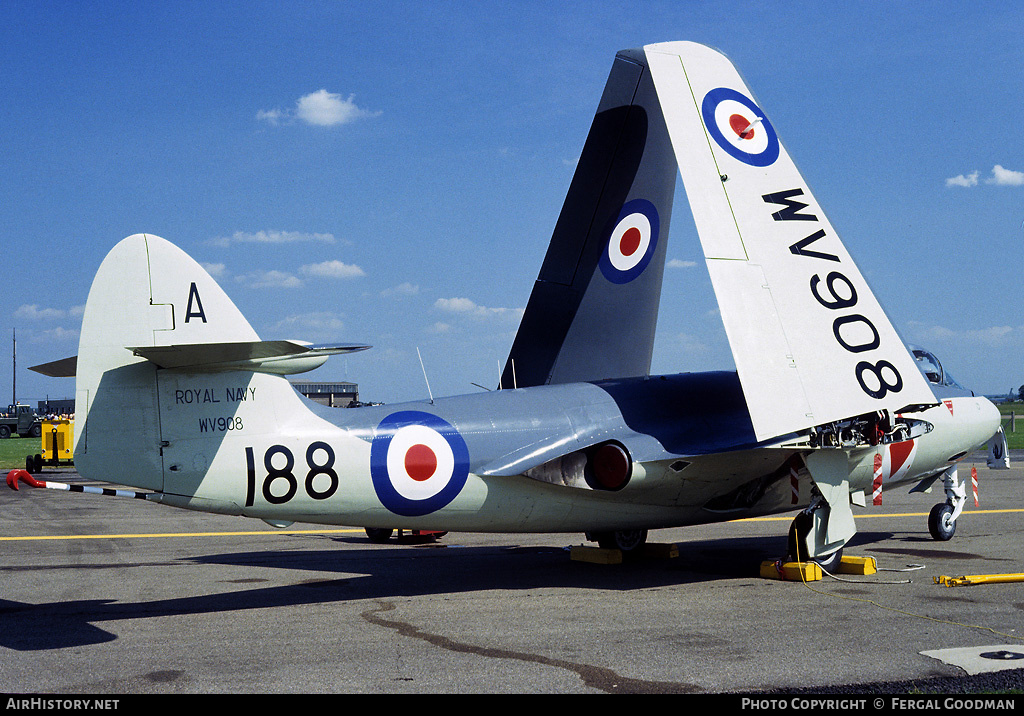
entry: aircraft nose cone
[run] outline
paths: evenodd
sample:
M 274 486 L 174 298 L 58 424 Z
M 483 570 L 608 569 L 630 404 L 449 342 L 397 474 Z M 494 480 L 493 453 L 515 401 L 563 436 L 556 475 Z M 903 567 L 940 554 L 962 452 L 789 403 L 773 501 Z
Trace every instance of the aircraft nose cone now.
M 988 399 L 982 398 L 983 403 L 982 412 L 985 417 L 985 424 L 990 426 L 989 438 L 1001 427 L 1001 415 L 997 407 Z
M 978 396 L 975 400 L 975 415 L 971 416 L 967 429 L 972 439 L 972 444 L 979 446 L 987 442 L 996 432 L 999 428 L 1001 423 L 1001 416 L 997 407 L 986 398 Z

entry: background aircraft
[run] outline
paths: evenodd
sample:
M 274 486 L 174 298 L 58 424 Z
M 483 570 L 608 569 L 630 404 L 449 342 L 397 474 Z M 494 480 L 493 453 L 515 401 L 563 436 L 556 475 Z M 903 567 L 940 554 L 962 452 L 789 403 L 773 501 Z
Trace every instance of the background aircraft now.
M 76 371 L 76 464 L 83 477 L 147 489 L 150 499 L 175 507 L 262 518 L 274 526 L 300 522 L 435 530 L 586 532 L 604 546 L 637 548 L 650 530 L 801 509 L 791 529 L 791 556 L 835 561 L 855 530 L 851 507 L 883 487 L 943 479 L 948 500 L 933 519 L 933 534 L 948 539 L 965 497 L 956 462 L 992 436 L 999 416 L 987 400 L 919 370 L 790 159 L 768 117 L 725 56 L 700 45 L 680 41 L 618 53 L 497 391 L 404 404 L 334 411 L 301 398 L 283 376 L 358 346 L 313 347 L 260 339 L 211 275 L 167 240 L 136 234 L 116 245 L 99 268 L 85 308 Z M 682 175 L 738 371 L 649 376 L 676 172 Z

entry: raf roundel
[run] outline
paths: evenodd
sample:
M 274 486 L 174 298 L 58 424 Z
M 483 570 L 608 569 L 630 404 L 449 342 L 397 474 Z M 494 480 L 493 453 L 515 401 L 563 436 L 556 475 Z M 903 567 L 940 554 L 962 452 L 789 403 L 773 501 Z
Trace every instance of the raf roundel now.
M 408 517 L 425 515 L 440 509 L 450 503 L 461 491 L 467 480 L 469 461 L 468 449 L 462 437 L 452 425 L 434 415 L 418 411 L 401 411 L 390 415 L 380 422 L 371 444 L 370 461 L 371 476 L 375 491 L 382 504 L 393 513 Z
M 623 206 L 609 232 L 599 264 L 601 271 L 608 280 L 617 284 L 625 284 L 638 277 L 651 261 L 657 246 L 660 224 L 657 211 L 651 202 L 641 199 L 637 199 L 627 203 Z
M 716 88 L 706 94 L 702 103 L 702 116 L 708 133 L 723 150 L 740 161 L 753 166 L 764 167 L 771 165 L 779 158 L 780 144 L 774 128 L 759 107 L 747 96 L 735 90 L 727 88 Z

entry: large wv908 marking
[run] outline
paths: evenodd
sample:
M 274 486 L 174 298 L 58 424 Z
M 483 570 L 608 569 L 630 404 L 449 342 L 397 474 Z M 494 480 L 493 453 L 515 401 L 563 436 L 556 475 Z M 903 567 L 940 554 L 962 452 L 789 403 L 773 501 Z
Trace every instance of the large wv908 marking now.
M 907 405 L 934 403 L 933 395 L 857 267 L 813 197 L 763 109 L 727 58 L 709 47 L 683 41 L 645 47 L 695 222 L 757 438 L 765 439 L 884 409 L 895 411 Z

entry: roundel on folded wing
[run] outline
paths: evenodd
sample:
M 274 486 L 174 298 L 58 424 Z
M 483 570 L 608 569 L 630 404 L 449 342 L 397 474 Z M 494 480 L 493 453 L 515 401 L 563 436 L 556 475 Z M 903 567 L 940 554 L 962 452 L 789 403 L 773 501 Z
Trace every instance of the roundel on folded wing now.
M 628 283 L 640 275 L 651 261 L 657 245 L 660 224 L 657 210 L 651 202 L 641 199 L 636 199 L 624 204 L 607 236 L 599 265 L 602 272 L 609 281 L 618 284 Z
M 400 411 L 390 415 L 379 423 L 371 443 L 370 468 L 373 485 L 379 500 L 391 512 L 404 516 L 421 516 L 438 510 L 449 504 L 461 491 L 468 477 L 469 459 L 468 449 L 462 437 L 454 427 L 435 415 L 418 411 Z
M 702 103 L 702 117 L 709 134 L 720 147 L 733 157 L 752 166 L 765 167 L 774 163 L 779 158 L 780 144 L 775 130 L 760 108 L 748 96 L 729 88 L 716 88 L 706 94 Z

